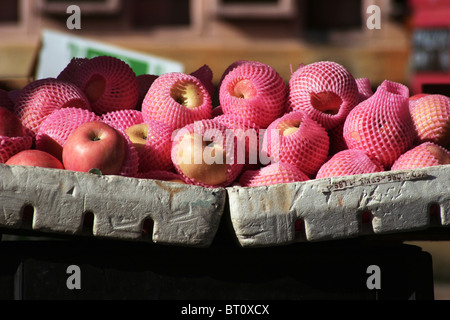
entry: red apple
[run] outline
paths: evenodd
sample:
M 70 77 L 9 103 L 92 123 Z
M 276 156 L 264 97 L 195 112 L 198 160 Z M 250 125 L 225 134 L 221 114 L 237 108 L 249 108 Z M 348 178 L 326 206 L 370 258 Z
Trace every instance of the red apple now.
M 63 164 L 56 158 L 50 154 L 46 152 L 32 149 L 28 149 L 20 152 L 16 154 L 7 160 L 5 164 L 8 165 L 14 165 L 27 166 L 40 167 L 60 169 L 64 169 Z
M 21 122 L 17 116 L 13 112 L 6 108 L 0 106 L 0 136 L 19 137 L 24 135 L 24 129 Z
M 122 168 L 127 154 L 127 142 L 120 132 L 102 121 L 91 121 L 81 125 L 70 134 L 63 148 L 63 152 L 62 157 L 64 166 L 68 170 L 84 172 L 88 172 L 93 169 L 99 169 L 103 175 L 116 175 L 120 174 Z

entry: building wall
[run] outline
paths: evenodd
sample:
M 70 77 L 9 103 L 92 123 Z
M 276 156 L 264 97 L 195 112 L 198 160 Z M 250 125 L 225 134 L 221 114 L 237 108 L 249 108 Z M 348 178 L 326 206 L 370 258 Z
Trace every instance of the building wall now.
M 188 0 L 184 2 L 161 0 L 119 0 L 120 8 L 107 13 L 92 13 L 82 8 L 81 30 L 67 30 L 66 22 L 70 15 L 63 11 L 56 13 L 39 9 L 43 0 L 5 0 L 19 3 L 19 20 L 16 24 L 0 22 L 0 80 L 17 87 L 28 81 L 38 50 L 40 33 L 43 28 L 59 30 L 144 52 L 180 61 L 186 66 L 186 71 L 192 71 L 206 63 L 212 68 L 216 82 L 229 64 L 239 59 L 257 60 L 270 64 L 288 81 L 292 69 L 301 63 L 309 63 L 321 60 L 332 60 L 343 64 L 357 77 L 369 77 L 375 85 L 386 79 L 407 83 L 408 79 L 409 33 L 404 24 L 390 21 L 391 4 L 389 0 L 352 0 L 340 1 L 331 8 L 329 2 L 314 0 L 291 1 L 293 5 L 287 11 L 272 9 L 268 13 L 262 9 L 255 18 L 254 10 L 249 10 L 250 14 L 242 16 L 243 9 L 228 12 L 226 7 L 217 7 L 221 0 Z M 369 30 L 365 24 L 370 15 L 365 11 L 372 2 L 380 6 L 382 14 L 381 30 Z M 279 0 L 289 4 L 289 0 Z

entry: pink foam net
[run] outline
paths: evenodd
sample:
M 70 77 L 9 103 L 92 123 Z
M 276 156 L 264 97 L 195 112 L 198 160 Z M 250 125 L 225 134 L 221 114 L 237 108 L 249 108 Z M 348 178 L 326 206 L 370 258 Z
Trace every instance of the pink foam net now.
M 157 170 L 152 170 L 145 172 L 141 172 L 136 175 L 136 178 L 145 179 L 149 179 L 166 181 L 170 181 L 177 180 L 177 182 L 182 181 L 184 181 L 183 180 L 180 175 L 176 173 L 171 171 Z
M 118 130 L 122 135 L 126 141 L 127 145 L 127 150 L 126 157 L 119 175 L 127 177 L 136 177 L 137 174 L 139 170 L 139 156 L 137 151 L 134 145 L 131 141 L 127 134 L 122 130 L 118 129 Z
M 9 92 L 5 90 L 1 89 L 0 90 L 0 107 L 2 107 L 12 111 L 14 107 L 14 103 L 13 102 L 9 96 Z
M 109 112 L 101 116 L 102 121 L 115 128 L 118 129 L 124 130 L 134 125 L 139 124 L 144 122 L 142 112 L 138 110 L 125 109 L 127 110 L 121 110 Z
M 363 150 L 351 149 L 347 149 L 337 153 L 329 159 L 326 163 L 322 165 L 316 176 L 317 179 L 329 177 L 343 176 L 372 173 L 377 172 L 381 172 L 385 169 L 379 164 L 370 159 L 367 155 Z
M 0 163 L 5 163 L 9 158 L 22 151 L 27 150 L 31 148 L 33 143 L 33 139 L 31 136 L 15 137 L 0 136 Z
M 151 120 L 143 122 L 148 126 L 148 133 L 145 145 L 139 153 L 140 163 L 139 168 L 139 172 L 156 171 L 173 171 L 174 167 L 172 161 L 171 156 L 172 136 L 173 130 L 170 126 L 163 122 L 155 120 Z
M 63 146 L 72 132 L 79 126 L 84 123 L 94 121 L 101 121 L 100 117 L 91 111 L 85 109 L 75 108 L 62 108 L 64 109 L 59 109 L 50 114 L 42 123 L 36 135 L 36 148 L 42 150 L 48 139 L 52 139 L 60 145 Z
M 166 123 L 176 129 L 180 128 L 199 120 L 210 119 L 212 114 L 212 103 L 211 98 L 207 90 L 200 80 L 194 76 L 176 72 L 163 74 L 154 81 L 147 94 L 142 104 L 142 109 L 144 120 L 158 120 Z M 186 86 L 190 86 L 198 88 L 198 94 L 201 100 L 200 105 L 194 108 L 188 108 L 183 105 L 171 95 L 176 91 L 180 92 L 184 90 Z
M 314 176 L 322 164 L 326 161 L 329 151 L 329 137 L 327 132 L 320 124 L 313 120 L 302 111 L 294 111 L 283 116 L 272 123 L 267 129 L 263 138 L 262 151 L 267 154 L 273 162 L 282 162 L 291 164 L 297 166 L 299 169 L 310 177 Z M 296 132 L 285 137 L 280 130 L 285 123 L 300 123 L 299 128 Z
M 309 180 L 309 177 L 300 170 L 295 166 L 287 163 L 277 162 L 268 165 L 257 170 L 248 170 L 242 173 L 239 179 L 239 184 L 243 187 L 253 187 L 273 185 L 277 184 L 286 183 L 300 182 Z
M 226 114 L 215 117 L 213 120 L 222 124 L 234 132 L 238 143 L 242 145 L 245 153 L 245 158 L 240 160 L 244 165 L 243 170 L 247 170 L 254 169 L 260 166 L 259 157 L 260 133 L 260 129 L 258 125 L 244 118 L 231 114 Z M 239 158 L 243 156 L 238 153 L 242 152 L 240 148 L 237 148 L 237 152 L 236 156 L 239 162 Z
M 327 130 L 332 128 L 345 121 L 346 116 L 356 105 L 360 100 L 358 88 L 356 81 L 352 74 L 341 65 L 335 62 L 329 61 L 321 61 L 299 67 L 291 76 L 289 83 L 290 92 L 289 95 L 289 109 L 295 111 L 300 110 L 305 112 L 314 120 L 324 126 Z M 329 110 L 325 100 L 320 108 L 313 101 L 322 94 L 327 94 L 331 95 L 341 103 L 337 110 Z
M 139 90 L 136 75 L 129 65 L 122 60 L 114 57 L 106 56 L 99 56 L 90 59 L 82 63 L 79 67 L 78 73 L 74 76 L 72 81 L 84 91 L 90 83 L 93 77 L 100 77 L 104 79 L 105 83 L 104 91 L 96 101 L 91 101 L 91 106 L 93 111 L 100 115 L 106 113 L 118 110 L 129 109 L 136 109 L 139 97 Z
M 219 101 L 224 114 L 232 114 L 243 117 L 263 128 L 267 128 L 272 122 L 281 116 L 286 112 L 287 104 L 288 88 L 279 74 L 271 66 L 256 62 L 250 62 L 246 63 L 239 63 L 225 75 L 219 89 Z M 235 87 L 243 81 L 250 81 L 254 88 L 256 95 L 252 95 L 248 97 L 242 97 L 235 92 Z
M 364 150 L 371 159 L 376 159 L 384 168 L 388 169 L 399 156 L 411 147 L 416 135 L 411 117 L 409 111 L 408 92 L 408 88 L 404 85 L 386 80 L 378 88 L 374 95 L 361 103 L 353 110 L 349 114 L 345 122 L 344 129 L 344 137 L 349 149 L 357 149 Z
M 89 102 L 83 92 L 73 84 L 51 78 L 35 80 L 23 88 L 15 103 L 15 111 L 25 128 L 27 128 L 32 136 L 36 135 L 42 122 L 52 113 L 57 110 L 63 108 L 78 108 L 91 110 Z
M 359 78 L 355 79 L 357 85 L 359 96 L 359 102 L 361 102 L 367 99 L 373 95 L 372 87 L 371 86 L 370 79 L 368 78 Z
M 79 76 L 80 69 L 81 65 L 90 60 L 87 58 L 72 58 L 71 60 L 66 66 L 59 74 L 57 77 L 58 80 L 72 82 L 75 78 Z
M 447 96 L 436 94 L 431 94 L 418 99 L 414 103 L 410 103 L 410 110 L 411 114 L 417 134 L 417 143 L 419 143 L 427 141 L 436 143 L 445 147 L 450 147 L 450 100 Z
M 450 164 L 450 151 L 446 149 L 441 146 L 431 142 L 424 142 L 419 145 L 412 148 L 400 156 L 394 163 L 391 168 L 391 170 L 405 170 L 426 167 L 441 165 L 446 164 Z

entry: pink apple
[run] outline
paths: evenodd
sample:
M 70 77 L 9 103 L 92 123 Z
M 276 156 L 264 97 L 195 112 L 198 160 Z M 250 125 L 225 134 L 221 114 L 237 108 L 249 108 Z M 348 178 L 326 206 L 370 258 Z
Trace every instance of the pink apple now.
M 93 169 L 99 169 L 103 175 L 116 175 L 120 174 L 122 168 L 127 154 L 127 142 L 120 132 L 107 124 L 100 121 L 91 121 L 81 125 L 72 132 L 68 138 L 63 148 L 63 152 L 62 157 L 64 166 L 67 170 L 87 172 Z
M 51 168 L 60 169 L 64 169 L 63 164 L 56 158 L 50 154 L 46 152 L 32 149 L 27 149 L 29 150 L 24 150 L 16 154 L 7 160 L 5 164 L 8 165 L 12 165 L 29 166 Z
M 24 135 L 24 129 L 21 122 L 17 116 L 13 112 L 6 108 L 0 106 L 0 136 L 19 137 Z

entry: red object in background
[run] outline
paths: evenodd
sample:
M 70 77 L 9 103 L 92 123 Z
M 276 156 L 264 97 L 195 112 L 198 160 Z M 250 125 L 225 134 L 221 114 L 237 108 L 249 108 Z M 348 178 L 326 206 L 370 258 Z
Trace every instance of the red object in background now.
M 446 46 L 441 48 L 442 52 L 441 58 L 446 55 L 448 57 L 441 70 L 421 68 L 418 70 L 417 65 L 413 65 L 414 72 L 413 72 L 410 85 L 412 94 L 425 93 L 438 93 L 450 96 L 450 71 L 448 66 L 449 56 L 450 22 L 450 1 L 446 0 L 409 0 L 410 6 L 412 10 L 412 25 L 416 32 L 420 30 L 426 32 L 440 30 L 440 32 L 447 32 L 447 42 Z M 415 53 L 421 50 L 414 46 Z M 436 54 L 436 51 L 432 53 L 428 52 L 430 54 Z
M 410 5 L 413 11 L 412 23 L 414 27 L 418 28 L 425 27 L 450 27 L 450 1 L 446 0 L 410 0 Z

